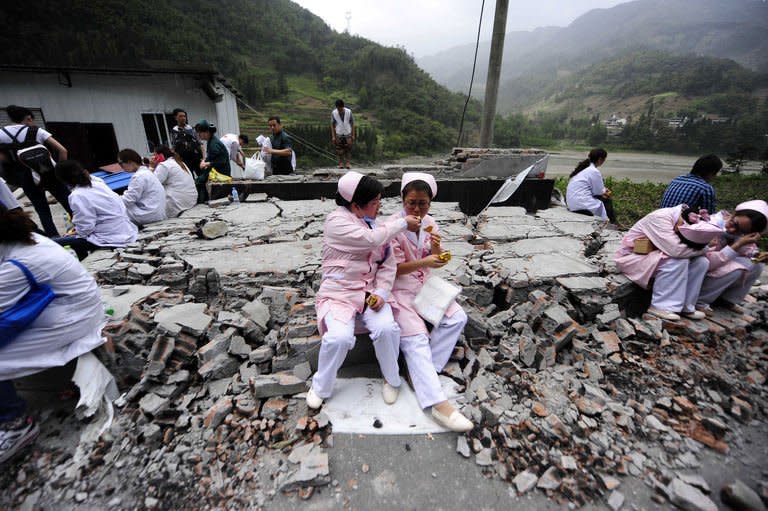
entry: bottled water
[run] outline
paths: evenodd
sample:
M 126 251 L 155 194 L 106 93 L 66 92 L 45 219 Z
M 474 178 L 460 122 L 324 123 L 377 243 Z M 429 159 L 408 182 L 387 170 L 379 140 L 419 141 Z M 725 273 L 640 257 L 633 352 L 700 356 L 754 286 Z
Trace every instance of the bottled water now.
M 232 201 L 233 205 L 238 206 L 240 205 L 239 195 L 237 189 L 233 185 L 232 190 Z

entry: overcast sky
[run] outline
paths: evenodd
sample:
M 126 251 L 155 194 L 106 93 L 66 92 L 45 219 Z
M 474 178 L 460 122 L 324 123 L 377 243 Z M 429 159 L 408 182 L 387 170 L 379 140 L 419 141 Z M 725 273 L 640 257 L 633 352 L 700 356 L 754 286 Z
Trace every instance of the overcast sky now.
M 408 52 L 419 58 L 456 46 L 475 42 L 482 0 L 293 0 L 320 17 L 332 28 L 342 33 L 347 27 L 346 13 L 351 12 L 351 33 L 367 38 L 387 46 L 404 46 Z M 594 8 L 604 8 L 623 3 L 628 0 L 510 0 L 506 31 L 529 30 L 545 26 L 566 26 L 579 16 Z M 490 40 L 495 6 L 495 0 L 486 0 L 481 40 Z

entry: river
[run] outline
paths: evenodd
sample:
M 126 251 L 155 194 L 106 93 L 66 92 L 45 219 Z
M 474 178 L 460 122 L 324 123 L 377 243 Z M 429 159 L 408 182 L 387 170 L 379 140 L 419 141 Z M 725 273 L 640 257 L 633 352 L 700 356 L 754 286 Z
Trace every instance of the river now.
M 698 157 L 655 153 L 623 152 L 609 152 L 606 162 L 599 168 L 604 178 L 610 176 L 619 179 L 627 178 L 632 181 L 641 182 L 645 181 L 667 183 L 676 176 L 688 173 Z M 550 158 L 547 171 L 547 177 L 568 176 L 578 163 L 587 157 L 586 152 L 566 150 L 550 152 Z

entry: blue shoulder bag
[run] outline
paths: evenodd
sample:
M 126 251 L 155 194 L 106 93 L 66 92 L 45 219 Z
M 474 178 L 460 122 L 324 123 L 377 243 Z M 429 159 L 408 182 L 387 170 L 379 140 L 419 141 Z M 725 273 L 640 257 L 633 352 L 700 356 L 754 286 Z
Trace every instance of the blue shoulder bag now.
M 0 313 L 0 350 L 4 347 L 29 327 L 56 296 L 50 286 L 46 284 L 39 284 L 30 271 L 24 264 L 12 259 L 7 261 L 18 267 L 25 274 L 30 286 L 29 292 L 10 308 Z

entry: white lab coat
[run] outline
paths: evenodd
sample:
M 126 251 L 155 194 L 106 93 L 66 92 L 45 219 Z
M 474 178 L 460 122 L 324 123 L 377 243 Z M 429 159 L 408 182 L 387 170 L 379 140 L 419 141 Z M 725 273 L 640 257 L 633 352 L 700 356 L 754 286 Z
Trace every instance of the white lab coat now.
M 589 166 L 570 179 L 567 186 L 566 195 L 566 202 L 570 211 L 588 210 L 598 217 L 604 220 L 609 220 L 603 202 L 595 197 L 601 195 L 606 191 L 600 170 L 591 163 Z
M 155 168 L 155 175 L 165 189 L 166 209 L 166 214 L 167 218 L 175 218 L 182 212 L 195 206 L 197 202 L 198 193 L 191 173 L 183 169 L 175 159 L 170 158 L 158 164 Z
M 68 200 L 73 213 L 72 221 L 79 237 L 85 238 L 90 242 L 98 246 L 107 247 L 123 247 L 135 241 L 137 236 L 138 230 L 128 217 L 125 205 L 119 196 L 106 185 L 103 180 L 97 177 L 91 177 L 92 187 L 77 186 L 73 189 Z
M 159 180 L 149 168 L 142 166 L 134 173 L 122 198 L 127 210 L 129 218 L 138 225 L 144 225 L 166 219 L 166 206 L 165 191 Z
M 36 245 L 0 243 L 0 310 L 5 310 L 13 305 L 29 291 L 29 284 L 22 271 L 7 260 L 15 259 L 27 266 L 37 281 L 51 286 L 56 297 L 24 332 L 0 350 L 0 381 L 10 380 L 38 372 L 51 367 L 61 366 L 104 343 L 100 332 L 105 323 L 103 307 L 99 290 L 93 278 L 77 260 L 58 244 L 40 235 L 33 234 Z

